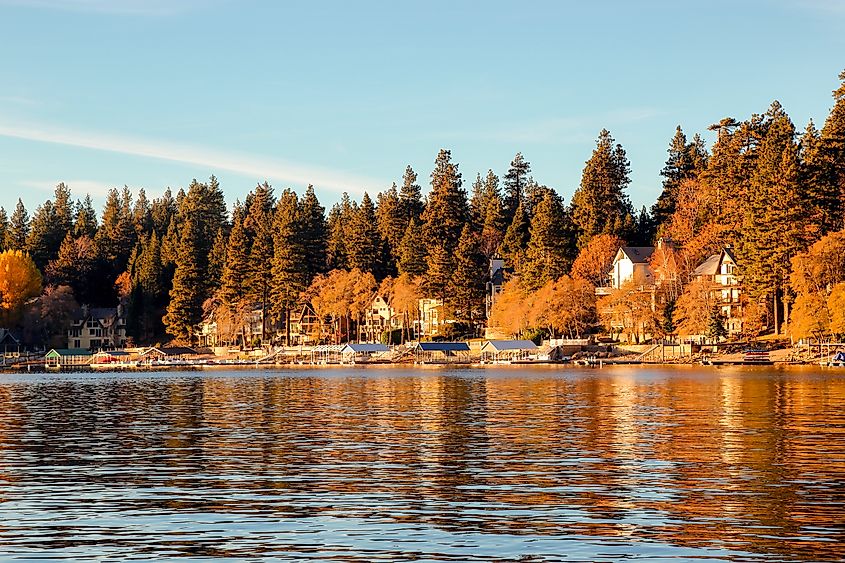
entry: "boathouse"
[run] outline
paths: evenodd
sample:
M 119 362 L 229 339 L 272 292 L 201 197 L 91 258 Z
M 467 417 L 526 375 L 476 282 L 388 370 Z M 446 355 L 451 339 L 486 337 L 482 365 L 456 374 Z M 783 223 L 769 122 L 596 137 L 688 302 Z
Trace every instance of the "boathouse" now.
M 465 342 L 423 342 L 415 345 L 413 349 L 415 361 L 421 363 L 469 363 L 470 346 Z
M 313 347 L 310 354 L 311 358 L 311 364 L 337 364 L 342 362 L 342 353 L 345 346 L 336 344 L 326 344 Z
M 387 359 L 387 353 L 390 352 L 390 347 L 384 344 L 376 343 L 358 343 L 356 344 L 347 344 L 341 349 L 342 363 L 363 363 Z
M 92 355 L 90 351 L 86 349 L 76 348 L 70 349 L 51 349 L 45 356 L 45 368 L 50 369 L 77 368 L 78 367 L 89 366 L 91 361 Z
M 506 362 L 524 360 L 528 359 L 530 355 L 537 352 L 538 346 L 530 340 L 488 340 L 481 346 L 481 357 L 482 361 L 497 362 Z

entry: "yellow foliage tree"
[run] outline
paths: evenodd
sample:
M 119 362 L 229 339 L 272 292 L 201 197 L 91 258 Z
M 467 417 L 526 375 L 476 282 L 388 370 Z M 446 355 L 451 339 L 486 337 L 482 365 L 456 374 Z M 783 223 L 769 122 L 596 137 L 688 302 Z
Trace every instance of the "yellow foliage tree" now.
M 827 301 L 824 295 L 817 293 L 807 294 L 801 293 L 796 298 L 790 316 L 789 327 L 793 336 L 798 338 L 819 337 L 830 330 L 830 316 Z
M 651 291 L 643 290 L 639 280 L 629 280 L 619 288 L 615 289 L 607 296 L 601 299 L 598 304 L 598 311 L 607 329 L 612 333 L 626 334 L 629 342 L 639 342 L 645 338 L 647 333 L 655 333 L 654 328 L 658 321 L 652 306 L 653 295 Z
M 18 250 L 11 250 L 0 253 L 0 324 L 7 327 L 13 325 L 19 320 L 22 309 L 27 300 L 40 295 L 42 288 L 42 278 L 40 273 L 31 258 L 26 254 Z
M 609 234 L 601 234 L 592 238 L 579 253 L 571 268 L 571 275 L 572 279 L 589 281 L 594 287 L 605 285 L 607 277 L 613 263 L 613 259 L 619 248 L 625 244 L 623 240 L 617 236 Z
M 533 296 L 526 293 L 521 286 L 518 279 L 511 279 L 504 284 L 501 292 L 492 307 L 489 320 L 489 326 L 498 329 L 507 334 L 516 336 L 530 326 L 530 317 L 533 304 Z
M 529 323 L 536 328 L 547 328 L 552 337 L 559 335 L 565 335 L 571 338 L 580 337 L 591 324 L 595 318 L 596 310 L 596 303 L 594 287 L 589 281 L 582 279 L 575 280 L 565 275 L 555 281 L 550 281 L 534 293 L 530 300 L 531 306 L 528 316 Z
M 829 328 L 832 333 L 841 335 L 845 333 L 845 283 L 839 283 L 833 287 L 827 302 L 830 313 L 830 320 Z
M 713 306 L 711 283 L 705 279 L 697 279 L 687 285 L 676 303 L 675 316 L 677 320 L 678 334 L 683 336 L 704 335 L 707 331 Z

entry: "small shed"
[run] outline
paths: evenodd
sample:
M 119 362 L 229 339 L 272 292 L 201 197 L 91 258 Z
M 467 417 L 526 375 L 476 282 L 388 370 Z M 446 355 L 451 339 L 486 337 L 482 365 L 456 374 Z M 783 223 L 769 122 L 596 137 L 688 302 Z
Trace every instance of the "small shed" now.
M 526 360 L 533 353 L 538 352 L 538 346 L 533 342 L 529 340 L 488 340 L 481 346 L 481 357 L 482 361 L 500 362 Z
M 72 349 L 51 349 L 45 356 L 45 367 L 48 369 L 53 369 L 72 368 L 86 366 L 90 365 L 92 354 L 89 350 L 85 349 L 74 348 Z
M 327 364 L 340 363 L 342 359 L 342 352 L 345 346 L 343 345 L 336 345 L 326 344 L 324 345 L 318 345 L 311 349 L 311 364 Z
M 415 361 L 423 363 L 469 363 L 470 348 L 468 343 L 464 342 L 422 342 L 415 345 L 413 349 Z
M 356 344 L 347 344 L 341 349 L 342 363 L 363 363 L 387 359 L 387 353 L 390 352 L 390 347 L 384 344 L 376 343 L 358 343 Z

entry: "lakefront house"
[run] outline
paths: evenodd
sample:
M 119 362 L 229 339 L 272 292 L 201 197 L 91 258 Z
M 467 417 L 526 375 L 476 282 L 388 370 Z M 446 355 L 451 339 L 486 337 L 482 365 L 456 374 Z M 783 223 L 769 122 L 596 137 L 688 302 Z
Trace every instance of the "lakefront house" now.
M 103 349 L 122 348 L 126 343 L 126 320 L 123 305 L 112 308 L 91 308 L 83 305 L 73 316 L 68 331 L 68 349 L 97 350 Z

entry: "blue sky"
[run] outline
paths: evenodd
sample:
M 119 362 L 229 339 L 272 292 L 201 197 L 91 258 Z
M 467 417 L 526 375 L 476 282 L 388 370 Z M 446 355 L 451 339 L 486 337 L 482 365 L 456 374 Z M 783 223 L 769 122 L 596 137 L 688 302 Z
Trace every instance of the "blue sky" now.
M 145 188 L 150 196 L 216 174 L 231 204 L 265 178 L 278 189 L 313 183 L 322 202 L 332 204 L 345 189 L 354 197 L 386 189 L 411 163 L 426 186 L 438 148 L 450 148 L 467 182 L 490 167 L 501 176 L 518 150 L 531 162 L 535 179 L 558 190 L 569 201 L 600 129 L 606 128 L 624 145 L 632 164 L 631 198 L 636 205 L 651 204 L 660 191 L 660 172 L 675 125 L 680 124 L 690 137 L 725 116 L 745 118 L 778 98 L 801 130 L 811 116 L 820 126 L 830 109 L 838 73 L 845 68 L 845 3 L 838 0 L 780 0 L 694 3 L 670 1 L 540 2 L 294 2 L 215 0 L 0 0 L 0 197 L 8 211 L 21 196 L 30 211 L 50 196 L 57 181 L 66 181 L 76 197 L 90 192 L 99 206 L 108 187 Z

